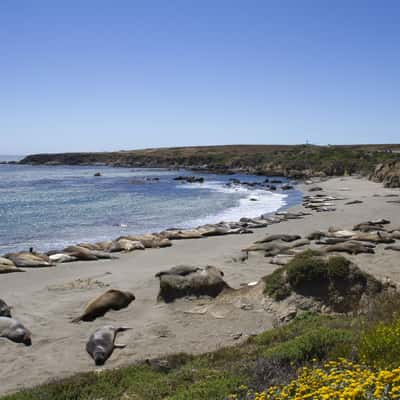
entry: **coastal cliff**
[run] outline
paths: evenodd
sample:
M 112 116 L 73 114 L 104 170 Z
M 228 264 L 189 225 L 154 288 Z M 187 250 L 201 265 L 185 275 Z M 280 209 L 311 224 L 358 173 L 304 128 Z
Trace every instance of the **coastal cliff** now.
M 396 160 L 378 164 L 370 178 L 372 180 L 376 182 L 382 182 L 386 188 L 396 188 L 400 187 L 400 158 Z
M 223 146 L 181 147 L 137 150 L 116 152 L 39 154 L 30 155 L 21 160 L 20 164 L 45 165 L 105 165 L 123 167 L 189 168 L 222 173 L 240 172 L 264 175 L 278 175 L 296 178 L 303 178 L 313 176 L 339 176 L 356 173 L 366 175 L 370 174 L 379 163 L 395 159 L 395 153 L 400 150 L 400 145 L 365 145 L 343 146 L 289 145 L 231 145 Z

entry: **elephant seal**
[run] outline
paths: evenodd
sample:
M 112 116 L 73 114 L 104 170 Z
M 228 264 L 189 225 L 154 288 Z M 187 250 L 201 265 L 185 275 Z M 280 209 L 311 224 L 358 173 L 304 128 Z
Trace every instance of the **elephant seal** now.
M 326 253 L 335 252 L 344 252 L 350 254 L 354 254 L 356 255 L 362 253 L 366 253 L 373 254 L 375 253 L 373 249 L 369 246 L 367 244 L 363 244 L 359 242 L 347 242 L 343 243 L 340 243 L 326 246 L 321 250 Z
M 17 320 L 9 317 L 0 317 L 0 337 L 6 338 L 17 343 L 22 343 L 26 346 L 31 346 L 32 343 L 31 338 L 31 332 L 26 328 L 25 328 L 23 324 Z
M 72 320 L 72 322 L 87 321 L 92 321 L 99 317 L 104 315 L 110 310 L 119 310 L 125 308 L 136 298 L 132 293 L 115 289 L 111 289 L 106 292 L 88 303 L 82 315 Z
M 400 251 L 400 245 L 389 245 L 391 246 L 386 246 L 385 249 L 386 250 Z
M 7 317 L 11 318 L 11 307 L 9 307 L 1 298 L 0 301 L 0 317 Z
M 300 235 L 280 234 L 272 234 L 274 235 L 269 235 L 265 237 L 265 238 L 258 241 L 255 243 L 265 243 L 273 241 L 281 240 L 285 242 L 291 242 L 302 238 L 301 237 Z
M 127 345 L 121 344 L 116 344 L 115 340 L 118 333 L 125 331 L 132 328 L 124 327 L 120 327 L 116 328 L 110 325 L 108 326 L 100 327 L 90 336 L 88 341 L 86 344 L 86 349 L 88 353 L 92 358 L 97 366 L 103 365 L 111 355 L 115 348 L 123 348 Z
M 159 278 L 164 275 L 176 275 L 185 276 L 190 274 L 201 270 L 201 268 L 200 267 L 188 266 L 184 265 L 180 265 L 178 266 L 172 267 L 171 269 L 163 271 L 158 272 L 155 276 L 155 277 Z

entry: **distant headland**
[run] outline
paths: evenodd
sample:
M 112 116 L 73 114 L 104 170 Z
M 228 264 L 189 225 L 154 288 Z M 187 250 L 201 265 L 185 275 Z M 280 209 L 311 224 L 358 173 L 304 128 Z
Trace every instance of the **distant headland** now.
M 110 152 L 85 152 L 30 155 L 22 159 L 19 163 L 37 165 L 104 165 L 137 168 L 143 167 L 152 168 L 184 168 L 221 173 L 240 172 L 263 175 L 277 175 L 295 178 L 305 178 L 313 176 L 340 176 L 357 173 L 366 176 L 371 174 L 380 163 L 397 161 L 400 157 L 400 144 L 337 145 L 320 146 L 308 144 L 302 145 L 234 145 L 212 146 L 156 148 L 138 150 Z

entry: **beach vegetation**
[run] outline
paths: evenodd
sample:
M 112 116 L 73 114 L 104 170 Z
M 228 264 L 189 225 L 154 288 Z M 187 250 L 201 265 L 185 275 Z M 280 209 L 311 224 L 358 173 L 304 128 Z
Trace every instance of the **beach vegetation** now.
M 400 300 L 400 295 L 394 294 L 377 296 L 367 314 L 360 316 L 324 315 L 307 312 L 297 317 L 289 323 L 253 336 L 236 346 L 225 347 L 213 352 L 199 355 L 187 355 L 183 353 L 138 363 L 121 368 L 78 374 L 66 379 L 51 382 L 2 397 L 2 400 L 107 400 L 111 399 L 126 400 L 207 400 L 211 399 L 220 400 L 279 400 L 283 399 L 296 400 L 314 399 L 377 400 L 400 399 L 400 316 L 395 312 Z M 383 320 L 377 320 L 375 315 L 381 308 Z

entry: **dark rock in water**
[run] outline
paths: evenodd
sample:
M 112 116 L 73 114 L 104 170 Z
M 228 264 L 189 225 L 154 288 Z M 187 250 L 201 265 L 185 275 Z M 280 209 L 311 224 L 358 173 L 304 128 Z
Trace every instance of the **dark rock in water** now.
M 168 271 L 163 271 L 157 274 L 160 280 L 160 289 L 158 299 L 169 303 L 179 298 L 196 296 L 194 297 L 204 296 L 215 297 L 219 295 L 224 289 L 228 289 L 229 287 L 222 277 L 223 277 L 223 272 L 214 267 L 210 266 L 203 268 L 180 266 Z
M 146 183 L 146 181 L 142 179 L 130 179 L 129 182 L 129 184 L 136 185 L 142 185 Z
M 282 180 L 277 179 L 274 179 L 270 180 L 270 183 L 275 184 L 281 184 L 282 182 Z
M 179 176 L 174 178 L 175 181 L 184 181 L 188 183 L 202 183 L 204 182 L 204 178 L 203 177 L 187 176 Z
M 272 191 L 278 190 L 276 189 L 278 188 L 274 185 L 269 185 L 268 189 Z
M 264 183 L 269 183 L 269 179 L 267 177 L 264 181 Z
M 12 317 L 11 313 L 11 309 L 1 298 L 0 301 L 0 316 L 3 317 L 7 317 L 11 318 Z
M 94 177 L 99 177 L 103 175 L 99 172 L 96 172 L 94 175 Z
M 294 188 L 292 185 L 286 184 L 284 185 L 282 185 L 281 188 L 283 190 L 290 190 Z
M 234 184 L 239 184 L 241 183 L 239 179 L 234 178 L 230 178 L 229 181 Z

